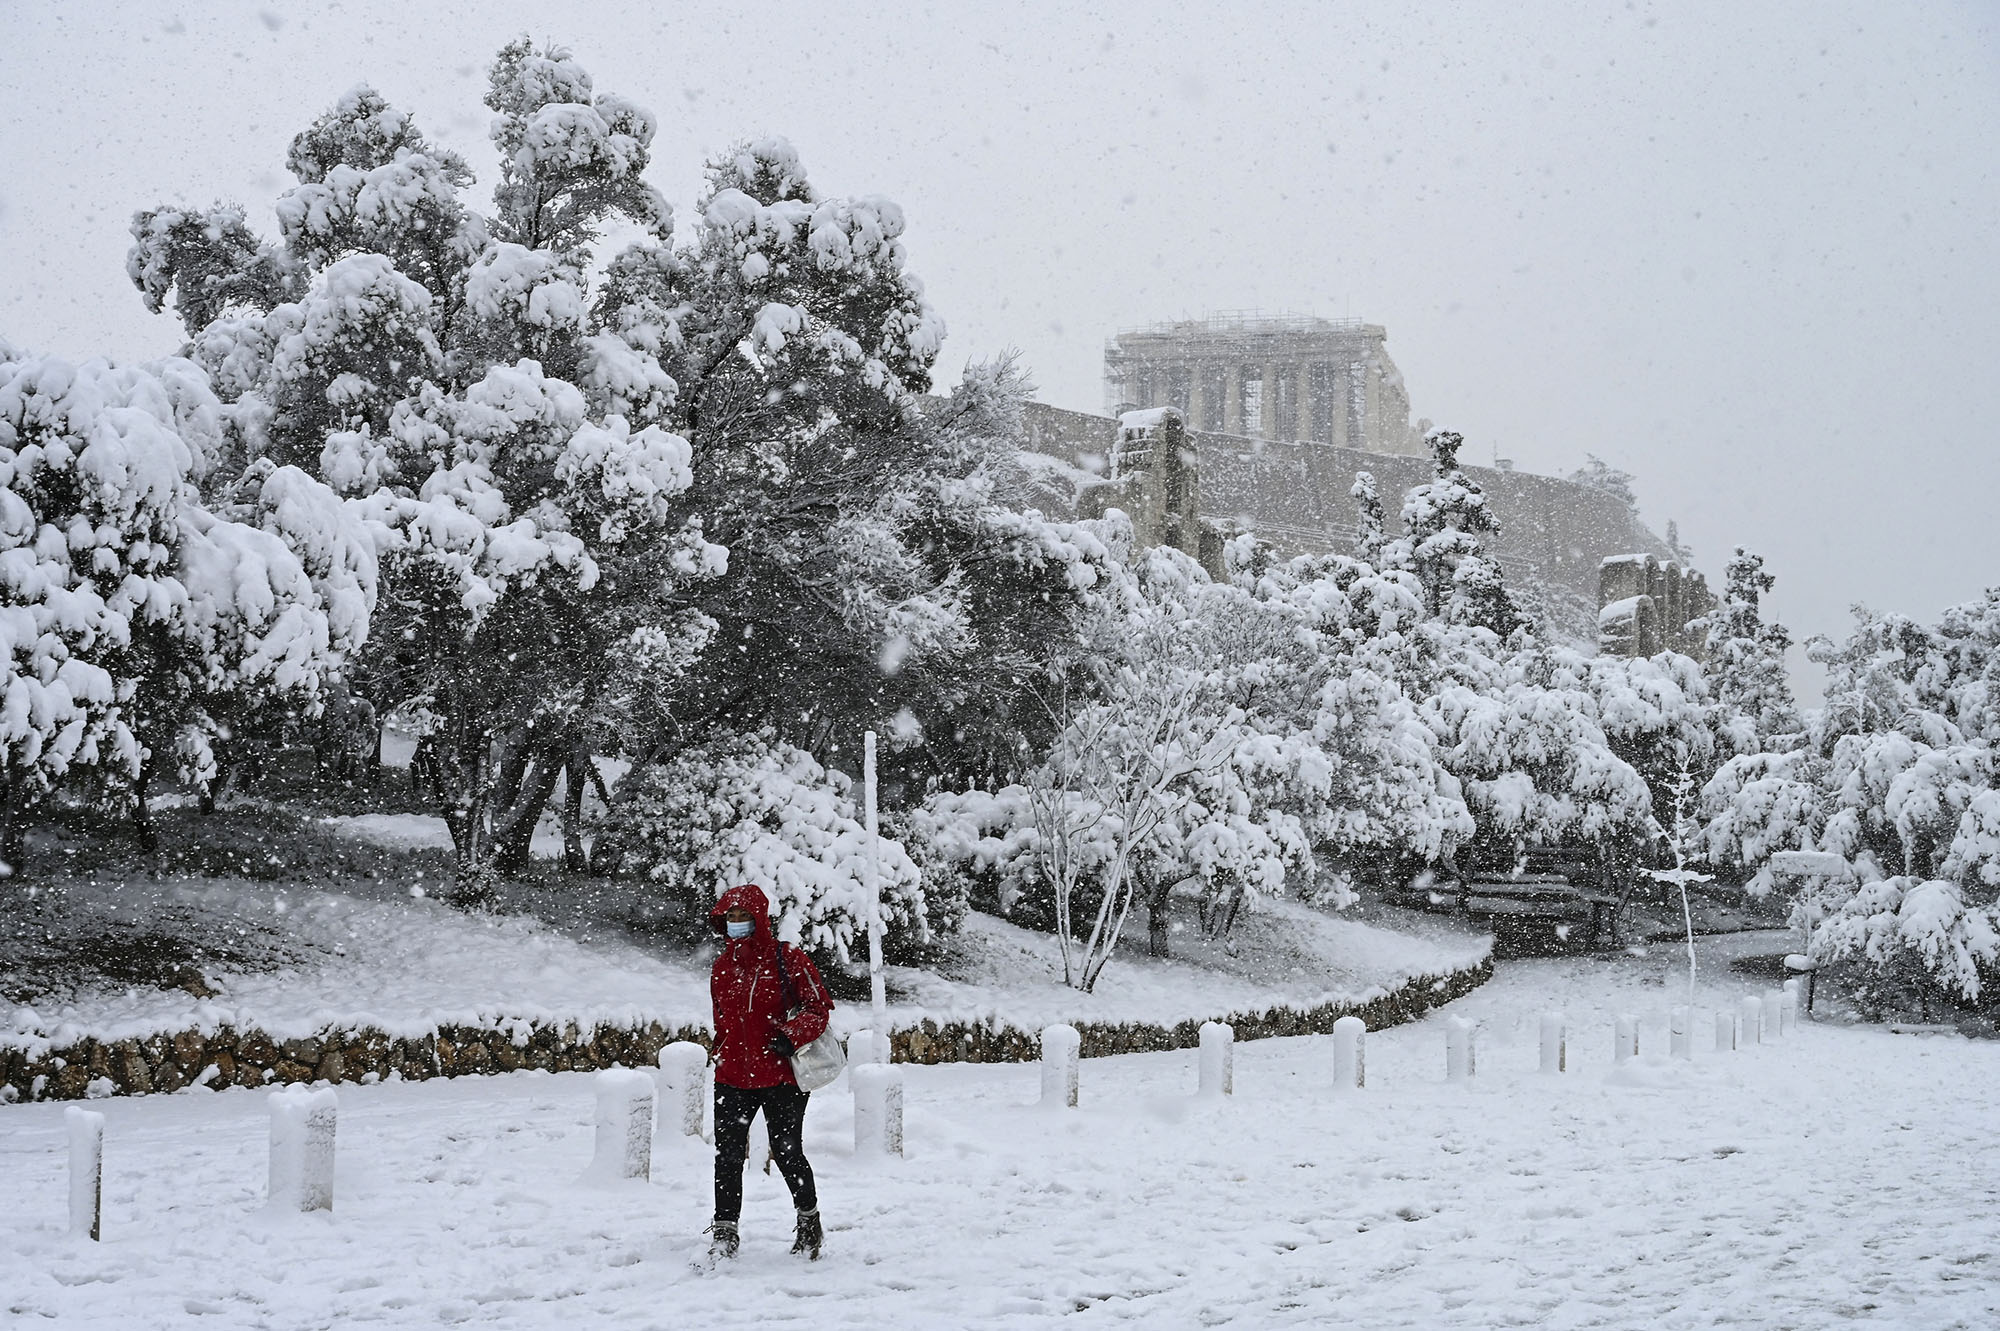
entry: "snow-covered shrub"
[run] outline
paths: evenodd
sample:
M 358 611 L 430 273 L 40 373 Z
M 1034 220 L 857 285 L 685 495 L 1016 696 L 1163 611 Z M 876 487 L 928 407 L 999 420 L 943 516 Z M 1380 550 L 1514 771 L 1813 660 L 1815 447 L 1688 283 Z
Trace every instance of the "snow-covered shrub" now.
M 148 838 L 144 794 L 149 778 L 174 772 L 203 788 L 216 772 L 210 742 L 235 719 L 273 699 L 310 708 L 324 678 L 363 636 L 374 570 L 354 525 L 335 519 L 319 533 L 326 546 L 352 555 L 317 563 L 318 583 L 285 540 L 261 526 L 225 519 L 204 505 L 199 487 L 222 452 L 221 409 L 198 368 L 181 359 L 133 367 L 6 354 L 0 359 L 0 639 L 7 671 L 0 689 L 0 741 L 5 747 L 5 839 L 17 854 L 23 812 L 75 768 L 138 790 L 141 835 Z M 245 515 L 274 522 L 333 499 L 309 477 L 283 468 L 262 473 L 248 490 Z
M 1595 699 L 1598 721 L 1612 750 L 1635 769 L 1655 793 L 1655 815 L 1664 827 L 1672 819 L 1667 793 L 1684 765 L 1697 774 L 1709 770 L 1716 747 L 1711 704 L 1702 667 L 1690 658 L 1671 651 L 1648 658 L 1595 657 L 1574 659 L 1567 673 L 1582 675 L 1583 685 Z
M 1015 784 L 997 791 L 935 792 L 902 816 L 905 845 L 924 876 L 927 903 L 931 900 L 933 881 L 950 882 L 952 893 L 975 910 L 1012 917 L 1038 928 L 1053 928 L 1052 902 L 1037 876 L 1034 854 L 1036 837 L 1025 788 Z
M 1702 789 L 1696 816 L 1701 828 L 1694 841 L 1701 857 L 1732 882 L 1742 880 L 1753 895 L 1768 895 L 1774 884 L 1767 862 L 1776 852 L 1817 848 L 1817 837 L 1826 824 L 1825 798 L 1821 790 L 1819 769 L 1825 766 L 1810 751 L 1740 753 L 1724 762 Z
M 1651 837 L 1653 794 L 1639 774 L 1613 751 L 1598 718 L 1596 701 L 1578 678 L 1568 653 L 1529 649 L 1488 665 L 1479 675 L 1461 671 L 1462 682 L 1448 683 L 1422 705 L 1425 719 L 1438 739 L 1440 760 L 1458 779 L 1477 828 L 1470 848 L 1474 861 L 1488 867 L 1512 865 L 1523 846 L 1574 843 L 1633 846 Z
M 1901 875 L 1866 882 L 1813 933 L 1812 954 L 1821 961 L 1861 960 L 1891 984 L 1926 991 L 1933 988 L 1960 1002 L 1977 1002 L 1988 989 L 2000 952 L 2000 922 L 1993 907 L 1969 904 L 1958 883 Z
M 1915 992 L 1972 1004 L 1989 996 L 2000 944 L 2000 793 L 1990 740 L 1991 594 L 1982 601 L 1948 611 L 1935 631 L 1903 617 L 1858 611 L 1856 630 L 1843 645 L 1816 639 L 1809 651 L 1829 670 L 1826 702 L 1806 717 L 1797 742 L 1746 749 L 1723 763 L 1702 792 L 1703 851 L 1719 869 L 1747 872 L 1753 893 L 1772 888 L 1771 858 L 1777 851 L 1813 851 L 1852 871 L 1812 877 L 1792 903 L 1794 923 L 1811 930 L 1810 951 L 1823 960 L 1858 965 L 1873 975 L 1866 983 L 1882 998 Z M 1754 660 L 1754 592 L 1769 584 L 1754 560 L 1739 553 L 1731 577 L 1745 585 L 1730 601 L 1737 619 L 1733 685 L 1767 714 L 1783 716 L 1788 702 L 1767 662 Z
M 868 839 L 846 775 L 823 767 L 810 755 L 766 733 L 723 736 L 684 751 L 664 764 L 630 774 L 622 781 L 604 833 L 611 844 L 610 867 L 621 874 L 639 877 L 654 891 L 705 912 L 728 886 L 755 882 L 774 898 L 774 926 L 782 937 L 846 959 L 866 952 Z M 899 842 L 879 836 L 875 843 L 885 930 L 925 931 L 926 924 L 921 872 Z

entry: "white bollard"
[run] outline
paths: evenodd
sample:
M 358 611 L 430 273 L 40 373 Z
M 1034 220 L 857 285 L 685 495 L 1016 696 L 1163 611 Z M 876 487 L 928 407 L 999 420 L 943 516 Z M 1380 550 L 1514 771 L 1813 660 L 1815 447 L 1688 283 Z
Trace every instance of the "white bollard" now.
M 1691 1010 L 1686 1007 L 1674 1007 L 1670 1014 L 1670 1053 L 1672 1057 L 1691 1060 L 1693 1056 L 1690 1028 L 1692 1016 Z
M 1475 1028 L 1469 1020 L 1452 1016 L 1446 1023 L 1446 1074 L 1449 1081 L 1467 1080 L 1476 1076 L 1476 1055 Z
M 64 1109 L 69 1151 L 69 1232 L 97 1241 L 101 1239 L 101 1221 L 104 1114 L 70 1105 Z
M 1622 1064 L 1637 1055 L 1637 1045 L 1638 1018 L 1630 1014 L 1621 1014 L 1615 1020 L 1615 1037 L 1614 1064 Z
M 663 1090 L 660 1110 L 669 1123 L 677 1121 L 680 1135 L 698 1137 L 703 1136 L 708 1052 L 700 1045 L 686 1040 L 665 1045 L 658 1054 L 658 1065 L 662 1073 Z
M 1233 1028 L 1226 1024 L 1217 1022 L 1204 1022 L 1199 1031 L 1198 1095 L 1207 1096 L 1233 1095 Z
M 1800 1006 L 1800 993 L 1801 983 L 1796 977 L 1785 980 L 1783 987 L 1783 1003 L 1780 1013 L 1782 1034 L 1790 1034 L 1796 1031 Z
M 1042 1104 L 1071 1108 L 1079 1107 L 1079 1077 L 1080 1035 L 1074 1027 L 1064 1024 L 1046 1026 L 1041 1033 Z
M 1752 1048 L 1763 1041 L 1761 1029 L 1763 1009 L 1761 1000 L 1753 994 L 1742 998 L 1739 1004 L 1740 1027 L 1738 1038 L 1738 1049 Z
M 1783 1010 L 1784 996 L 1781 990 L 1774 989 L 1763 993 L 1761 1003 L 1761 1013 L 1763 1037 L 1766 1043 L 1774 1043 L 1780 1039 L 1784 1032 Z
M 311 1089 L 293 1085 L 269 1095 L 270 1139 L 269 1205 L 281 1211 L 332 1210 L 333 1200 L 338 1101 L 332 1088 Z
M 594 1156 L 590 1172 L 598 1178 L 649 1179 L 654 1129 L 655 1085 L 650 1075 L 637 1069 L 615 1068 L 598 1072 L 594 1079 L 597 1100 Z
M 1562 1013 L 1553 1011 L 1542 1014 L 1540 1025 L 1540 1070 L 1545 1074 L 1558 1074 L 1566 1071 L 1566 1021 Z
M 846 1043 L 848 1063 L 852 1065 L 869 1064 L 888 1064 L 892 1062 L 892 1049 L 889 1037 L 864 1028 L 850 1034 Z
M 861 1155 L 877 1152 L 900 1157 L 904 1154 L 903 1108 L 904 1069 L 883 1063 L 865 1063 L 850 1066 L 849 1075 L 854 1097 L 855 1153 Z
M 1730 1052 L 1736 1050 L 1739 1046 L 1738 1028 L 1736 1014 L 1726 1009 L 1720 1009 L 1715 1014 L 1715 1047 L 1717 1052 Z
M 1337 1019 L 1333 1026 L 1334 1049 L 1334 1086 L 1337 1091 L 1365 1088 L 1365 1023 L 1357 1016 L 1349 1015 Z

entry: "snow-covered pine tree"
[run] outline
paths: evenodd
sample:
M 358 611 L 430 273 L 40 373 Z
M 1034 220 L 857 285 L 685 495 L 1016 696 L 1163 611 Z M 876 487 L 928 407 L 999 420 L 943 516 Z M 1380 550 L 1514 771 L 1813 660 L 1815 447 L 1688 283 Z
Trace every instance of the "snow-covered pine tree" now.
M 1763 557 L 1738 546 L 1726 566 L 1724 595 L 1709 619 L 1706 647 L 1706 667 L 1714 699 L 1719 708 L 1721 733 L 1736 754 L 1791 747 L 1801 731 L 1801 722 L 1789 686 L 1784 657 L 1792 639 L 1780 623 L 1763 621 L 1759 601 L 1776 584 L 1773 576 L 1764 570 Z
M 1626 508 L 1637 511 L 1638 503 L 1633 487 L 1631 474 L 1611 466 L 1594 454 L 1586 454 L 1586 464 L 1568 475 L 1569 482 L 1604 492 L 1619 500 Z
M 1374 475 L 1369 470 L 1359 470 L 1349 493 L 1357 502 L 1358 515 L 1354 546 L 1355 557 L 1368 565 L 1380 567 L 1387 540 L 1384 510 Z
M 1461 643 L 1449 664 L 1447 682 L 1422 703 L 1422 715 L 1436 738 L 1440 762 L 1458 779 L 1477 829 L 1460 863 L 1487 870 L 1512 868 L 1526 847 L 1592 843 L 1610 853 L 1626 853 L 1649 838 L 1653 829 L 1652 792 L 1638 773 L 1615 753 L 1600 721 L 1585 657 L 1532 642 L 1499 660 L 1484 656 L 1476 642 Z
M 1695 796 L 1716 765 L 1715 713 L 1700 664 L 1675 652 L 1663 652 L 1651 658 L 1590 657 L 1576 659 L 1587 688 L 1595 699 L 1598 720 L 1614 753 L 1635 768 L 1654 794 L 1653 814 L 1661 827 L 1675 827 L 1696 808 Z M 1675 796 L 1684 776 L 1692 783 L 1686 797 Z
M 1814 956 L 1863 966 L 1881 1007 L 1891 1009 L 1910 997 L 1970 1004 L 1990 993 L 2000 953 L 2000 802 L 1995 790 L 1997 767 L 1988 733 L 1990 596 L 1947 612 L 1936 630 L 1903 617 L 1858 610 L 1855 630 L 1843 645 L 1816 638 L 1807 650 L 1828 672 L 1825 704 L 1806 717 L 1803 741 L 1783 751 L 1742 754 L 1725 763 L 1703 791 L 1707 852 L 1713 862 L 1752 871 L 1751 891 L 1771 889 L 1770 856 L 1777 850 L 1817 850 L 1843 857 L 1854 872 L 1818 884 L 1793 899 L 1793 923 L 1809 930 Z
M 1484 553 L 1480 538 L 1500 530 L 1480 488 L 1457 465 L 1463 437 L 1455 432 L 1434 429 L 1426 439 L 1433 459 L 1434 479 L 1409 490 L 1401 512 L 1406 534 L 1388 557 L 1390 563 L 1406 561 L 1417 577 L 1432 615 L 1449 623 L 1485 627 L 1503 639 L 1525 623 L 1520 608 L 1506 588 L 1499 564 Z

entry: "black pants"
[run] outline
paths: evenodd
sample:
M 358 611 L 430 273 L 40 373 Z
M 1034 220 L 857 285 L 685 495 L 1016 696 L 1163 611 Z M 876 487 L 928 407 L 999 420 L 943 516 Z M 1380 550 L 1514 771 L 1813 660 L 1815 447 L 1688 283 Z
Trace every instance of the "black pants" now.
M 715 1220 L 737 1222 L 741 1213 L 744 1171 L 751 1120 L 761 1108 L 765 1115 L 774 1159 L 788 1185 L 797 1210 L 817 1210 L 816 1184 L 802 1145 L 802 1130 L 809 1094 L 792 1083 L 762 1088 L 738 1088 L 717 1082 L 714 1088 L 715 1160 L 714 1186 Z

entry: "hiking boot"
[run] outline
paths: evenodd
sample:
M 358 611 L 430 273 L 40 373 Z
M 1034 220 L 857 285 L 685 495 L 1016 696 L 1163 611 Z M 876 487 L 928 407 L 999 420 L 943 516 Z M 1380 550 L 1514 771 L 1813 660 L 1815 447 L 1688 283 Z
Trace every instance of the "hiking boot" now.
M 810 1260 L 818 1260 L 821 1254 L 823 1232 L 819 1211 L 816 1209 L 798 1212 L 795 1240 L 790 1251 L 794 1254 L 803 1254 Z
M 737 1255 L 740 1244 L 738 1222 L 715 1221 L 710 1228 L 711 1240 L 708 1251 L 710 1261 L 733 1258 Z

